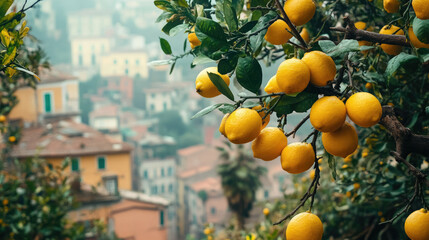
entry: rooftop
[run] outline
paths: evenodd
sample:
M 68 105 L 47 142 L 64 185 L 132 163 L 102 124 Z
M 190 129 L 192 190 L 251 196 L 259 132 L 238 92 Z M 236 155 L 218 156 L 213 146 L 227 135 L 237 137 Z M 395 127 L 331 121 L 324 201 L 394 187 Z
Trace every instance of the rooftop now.
M 62 71 L 52 67 L 50 69 L 46 69 L 44 68 L 40 69 L 40 72 L 38 76 L 39 76 L 41 80 L 41 84 L 46 83 L 62 82 L 64 81 L 71 80 L 75 80 L 78 78 L 68 73 Z
M 125 190 L 120 190 L 120 196 L 123 198 L 131 200 L 135 200 L 143 202 L 155 204 L 164 206 L 168 206 L 170 203 L 167 199 L 157 196 L 152 196 L 142 193 L 133 191 Z

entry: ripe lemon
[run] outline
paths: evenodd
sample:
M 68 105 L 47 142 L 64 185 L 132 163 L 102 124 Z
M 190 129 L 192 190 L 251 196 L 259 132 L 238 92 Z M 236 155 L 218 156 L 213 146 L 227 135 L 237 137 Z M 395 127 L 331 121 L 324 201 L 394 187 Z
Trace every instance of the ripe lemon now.
M 255 139 L 260 134 L 262 124 L 262 120 L 260 116 L 257 111 L 245 108 L 240 108 L 231 113 L 229 117 L 226 119 L 225 126 L 225 133 L 228 139 L 233 143 L 237 144 L 241 144 L 249 142 Z
M 334 80 L 336 73 L 336 67 L 335 63 L 331 57 L 320 51 L 312 51 L 304 54 L 302 61 L 307 65 L 310 70 L 310 82 L 317 86 L 326 86 L 328 82 Z
M 226 114 L 225 114 L 223 118 L 219 127 L 219 132 L 226 137 L 225 130 L 225 124 L 227 119 L 230 114 L 228 113 Z
M 310 80 L 310 71 L 307 65 L 301 60 L 294 58 L 288 59 L 282 62 L 279 67 L 277 71 L 276 78 L 277 83 L 281 91 L 287 93 L 285 94 L 290 94 L 302 92 L 307 86 Z
M 282 20 L 277 20 L 269 26 L 265 35 L 265 40 L 274 45 L 282 45 L 289 41 L 290 38 L 292 38 L 292 34 L 289 32 L 290 30 L 289 26 Z
M 346 122 L 341 128 L 336 131 L 332 132 L 322 133 L 322 142 L 324 147 L 327 152 L 333 155 L 345 158 L 356 150 L 358 143 L 358 138 L 357 133 L 354 127 Z
M 378 123 L 382 115 L 382 108 L 380 103 L 377 98 L 373 95 L 369 93 L 365 92 L 359 92 L 354 94 L 347 100 L 346 105 L 347 113 L 351 120 L 356 124 L 362 127 L 370 127 Z
M 268 216 L 270 212 L 271 211 L 267 208 L 264 208 L 263 210 L 263 214 L 266 216 Z
M 2 115 L 0 115 L 0 122 L 2 122 L 2 123 L 6 121 L 6 116 Z
M 429 48 L 429 44 L 426 44 L 420 41 L 415 34 L 414 35 L 413 29 L 411 26 L 408 31 L 410 40 L 413 46 L 417 48 Z
M 269 94 L 275 93 L 279 93 L 282 92 L 279 87 L 276 80 L 276 75 L 274 76 L 269 80 L 264 89 L 265 92 Z
M 214 84 L 213 84 L 208 75 L 208 72 L 217 74 L 218 75 L 222 78 L 227 85 L 229 85 L 230 81 L 229 77 L 226 75 L 222 75 L 217 71 L 217 67 L 210 67 L 201 71 L 196 78 L 196 91 L 202 96 L 208 98 L 212 98 L 217 96 L 221 94 Z
M 384 52 L 390 55 L 398 55 L 402 50 L 402 46 L 386 44 L 382 44 L 380 45 Z M 382 34 L 391 35 L 395 33 L 397 35 L 404 35 L 404 34 L 403 30 L 396 26 L 392 25 L 391 28 L 388 28 L 388 24 L 381 29 L 379 33 Z
M 336 130 L 343 126 L 346 118 L 346 108 L 343 102 L 335 96 L 326 96 L 319 99 L 315 102 L 311 108 L 310 113 L 310 121 L 314 128 L 322 132 L 331 132 Z
M 197 36 L 195 32 L 195 26 L 191 29 L 191 33 L 188 34 L 188 40 L 190 43 L 192 49 L 193 49 L 197 46 L 201 45 L 201 41 L 197 38 Z
M 399 11 L 400 6 L 400 2 L 397 0 L 383 0 L 383 6 L 386 11 L 386 12 L 391 13 L 395 13 Z
M 204 229 L 204 233 L 205 235 L 209 235 L 211 232 L 210 227 L 209 229 L 208 227 Z
M 8 142 L 14 143 L 16 141 L 16 137 L 14 136 L 9 136 L 8 140 L 10 141 Z
M 287 227 L 286 232 L 286 240 L 318 240 L 322 239 L 323 231 L 323 225 L 321 221 L 318 216 L 309 212 L 305 212 L 298 214 L 291 219 Z
M 265 128 L 268 124 L 270 120 L 270 116 L 269 114 L 268 116 L 266 111 L 258 111 L 262 109 L 262 106 L 259 105 L 252 108 L 252 109 L 257 111 L 259 114 L 262 120 L 262 125 L 261 130 Z
M 408 216 L 405 222 L 404 228 L 407 235 L 410 239 L 415 240 L 425 240 L 429 239 L 429 214 L 427 210 L 422 208 L 422 209 L 415 211 Z
M 360 22 L 356 22 L 355 24 L 355 27 L 360 30 L 365 30 L 366 28 L 366 23 L 364 22 L 358 21 Z M 362 46 L 364 45 L 367 46 L 371 45 L 371 43 L 367 41 L 358 41 L 359 45 Z
M 412 5 L 414 10 L 417 17 L 418 18 L 424 20 L 429 19 L 429 5 L 427 1 L 428 0 L 412 0 Z
M 284 6 L 284 9 L 290 20 L 294 25 L 299 26 L 303 25 L 312 19 L 314 15 L 316 10 L 316 6 L 314 2 L 311 0 L 287 0 Z
M 367 90 L 371 90 L 373 88 L 373 84 L 369 82 L 368 81 L 365 85 L 365 87 Z
M 300 33 L 300 35 L 307 44 L 310 40 L 310 36 L 308 31 L 307 28 L 303 28 Z
M 313 164 L 315 160 L 315 154 L 311 144 L 307 143 L 300 142 L 296 142 L 288 145 L 282 150 L 281 157 L 281 162 L 282 168 L 286 171 L 290 173 L 295 174 L 301 173 L 307 171 Z
M 261 159 L 265 161 L 270 161 L 276 158 L 281 155 L 282 151 L 287 145 L 287 138 L 282 130 L 276 127 L 269 127 L 262 130 L 257 138 L 253 141 L 252 145 L 252 149 L 254 157 Z
M 313 180 L 315 176 L 315 170 L 314 169 L 310 171 L 309 175 L 310 179 L 312 179 Z

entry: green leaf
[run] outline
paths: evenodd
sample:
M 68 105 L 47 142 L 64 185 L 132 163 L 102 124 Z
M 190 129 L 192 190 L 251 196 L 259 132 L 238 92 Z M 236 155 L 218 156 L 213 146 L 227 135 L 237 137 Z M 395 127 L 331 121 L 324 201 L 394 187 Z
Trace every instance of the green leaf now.
M 416 17 L 413 22 L 413 31 L 416 36 L 418 39 L 419 40 L 424 43 L 429 44 L 429 19 L 427 20 L 423 20 Z
M 202 53 L 215 60 L 219 59 L 217 58 L 215 53 L 220 49 L 225 46 L 225 42 L 212 38 L 204 38 L 201 42 L 201 46 L 200 44 L 199 48 Z M 222 56 L 218 56 L 219 58 Z
M 242 106 L 244 107 L 242 108 L 252 108 L 261 104 L 259 102 L 251 101 L 247 101 L 245 102 L 244 102 Z
M 291 96 L 285 95 L 281 97 L 282 98 L 278 97 L 274 98 L 270 101 L 269 106 L 273 106 L 280 99 L 280 101 L 277 105 L 274 110 L 277 114 L 277 116 L 280 116 L 284 114 L 289 114 L 293 112 L 293 111 L 300 112 L 306 112 L 318 98 L 318 95 L 315 93 L 306 92 L 302 92 L 295 96 Z
M 253 28 L 255 27 L 255 25 L 259 22 L 255 21 L 251 21 L 249 22 L 248 22 L 242 26 L 239 30 L 239 32 L 243 33 L 247 33 L 249 31 Z
M 174 13 L 166 12 L 162 12 L 164 13 L 160 14 L 160 17 L 159 15 L 155 22 L 157 23 L 165 20 L 170 18 L 173 14 Z
M 172 65 L 171 66 L 169 74 L 171 75 L 173 71 L 177 61 L 174 61 Z
M 398 55 L 392 58 L 388 63 L 385 73 L 385 75 L 390 76 L 394 75 L 400 67 L 402 67 L 406 68 L 415 66 L 419 64 L 419 60 L 417 56 L 412 55 L 408 54 L 402 52 Z
M 334 180 L 336 180 L 337 175 L 336 168 L 336 160 L 333 155 L 332 155 L 325 151 L 325 154 L 328 158 L 328 163 L 330 170 L 331 168 L 331 173 Z
M 169 11 L 175 10 L 174 9 L 169 1 L 165 0 L 155 0 L 154 3 L 155 6 L 162 10 Z
M 218 110 L 225 114 L 230 113 L 232 113 L 236 108 L 235 106 L 231 104 L 225 104 L 227 103 L 223 104 L 223 106 L 219 107 Z
M 188 6 L 189 8 L 189 6 L 186 0 L 177 0 L 173 1 L 176 2 L 179 6 L 187 8 Z
M 208 72 L 208 75 L 210 79 L 212 82 L 220 92 L 231 100 L 234 101 L 234 96 L 233 94 L 226 83 L 224 81 L 218 74 Z
M 266 28 L 260 32 L 256 35 L 250 37 L 250 45 L 253 51 L 253 52 L 257 52 L 257 51 L 261 46 L 264 40 L 264 36 L 265 36 L 267 30 L 266 25 L 272 20 L 277 17 L 277 13 L 273 11 L 270 11 L 270 12 L 263 16 L 264 17 L 259 18 L 258 22 L 253 28 L 251 31 L 252 33 L 260 30 L 261 29 Z
M 207 114 L 213 111 L 223 105 L 223 103 L 218 103 L 220 104 L 215 104 L 207 107 L 203 109 L 197 113 L 193 116 L 192 115 L 191 120 L 197 118 L 198 118 Z
M 183 21 L 179 19 L 176 19 L 176 20 L 168 22 L 162 29 L 162 31 L 168 35 L 170 34 L 170 30 L 179 25 L 182 24 Z
M 429 61 L 429 49 L 421 48 L 417 50 L 418 52 L 418 53 L 423 60 L 423 62 L 425 62 Z
M 326 53 L 331 51 L 336 46 L 334 42 L 329 40 L 322 40 L 318 41 L 319 46 L 320 46 L 322 51 Z
M 254 93 L 257 93 L 262 83 L 262 69 L 258 61 L 254 58 L 250 56 L 245 56 L 247 57 L 239 58 L 236 69 L 236 74 L 237 80 L 240 84 L 242 86 L 246 89 Z
M 170 36 L 174 36 L 178 34 L 178 33 L 182 33 L 186 31 L 189 27 L 189 24 L 181 24 L 179 25 L 178 25 L 171 29 L 169 33 L 170 33 Z
M 198 17 L 196 23 L 196 27 L 195 32 L 199 40 L 202 41 L 208 37 L 214 39 L 226 42 L 226 36 L 220 24 L 210 19 L 201 17 Z
M 38 80 L 40 81 L 40 78 L 34 73 L 26 69 L 19 67 L 15 67 L 16 70 L 26 73 L 34 77 Z
M 358 41 L 356 40 L 347 39 L 343 40 L 336 46 L 326 53 L 333 58 L 339 57 L 346 53 L 354 51 L 360 51 L 360 47 Z
M 236 31 L 238 27 L 238 23 L 237 16 L 235 10 L 232 6 L 232 4 L 230 0 L 224 0 L 223 7 L 225 19 L 226 22 L 230 31 L 232 32 Z
M 172 52 L 171 47 L 169 43 L 166 39 L 162 38 L 160 38 L 160 44 L 162 49 L 164 53 L 168 55 L 172 54 Z
M 234 70 L 238 62 L 238 53 L 234 52 L 232 52 L 228 54 L 227 53 L 226 58 L 221 59 L 218 64 L 218 69 L 219 73 L 224 74 L 226 74 Z
M 208 63 L 212 63 L 215 62 L 215 61 L 204 55 L 199 55 L 193 59 L 193 65 L 199 65 Z
M 12 0 L 2 0 L 0 3 L 0 18 L 5 16 L 6 13 L 14 1 Z

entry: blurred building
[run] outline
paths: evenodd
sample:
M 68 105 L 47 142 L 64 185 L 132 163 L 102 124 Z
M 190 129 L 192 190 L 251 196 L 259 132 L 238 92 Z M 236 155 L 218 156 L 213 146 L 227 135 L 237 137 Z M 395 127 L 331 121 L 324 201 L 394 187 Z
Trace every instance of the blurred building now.
M 68 35 L 70 39 L 92 37 L 97 37 L 104 36 L 113 25 L 112 12 L 108 11 L 105 9 L 101 10 L 93 9 L 84 9 L 79 11 L 70 13 L 67 18 Z
M 100 74 L 102 77 L 123 76 L 128 76 L 132 78 L 137 77 L 144 78 L 148 78 L 148 68 L 147 64 L 148 58 L 146 52 L 139 50 L 130 50 L 126 51 L 112 51 L 105 54 L 101 56 L 100 65 Z
M 99 36 L 101 37 L 79 37 L 71 38 L 71 55 L 72 65 L 75 67 L 83 67 L 95 69 L 98 71 L 100 63 L 101 56 L 111 51 L 113 43 L 111 38 L 107 37 Z

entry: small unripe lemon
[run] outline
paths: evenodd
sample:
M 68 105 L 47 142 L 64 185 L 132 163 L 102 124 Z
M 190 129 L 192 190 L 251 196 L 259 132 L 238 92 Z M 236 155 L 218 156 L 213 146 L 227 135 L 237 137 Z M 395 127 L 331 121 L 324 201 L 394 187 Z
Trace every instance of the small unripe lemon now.
M 252 143 L 252 149 L 254 157 L 261 159 L 265 161 L 269 161 L 274 159 L 281 155 L 282 151 L 287 145 L 287 138 L 284 134 L 282 130 L 276 127 L 269 127 L 262 130 L 259 135 Z
M 308 67 L 310 71 L 310 82 L 317 86 L 326 86 L 328 82 L 334 80 L 336 73 L 336 67 L 335 63 L 331 57 L 324 53 L 320 51 L 312 51 L 304 54 L 302 60 Z
M 245 108 L 241 108 L 236 110 L 232 113 L 230 115 L 226 120 L 225 125 L 225 133 L 228 139 L 233 143 L 237 144 L 241 144 L 249 142 L 255 139 L 260 133 L 262 124 L 262 120 L 260 116 L 257 111 Z
M 290 30 L 289 26 L 287 25 L 285 21 L 278 19 L 280 20 L 277 20 L 269 26 L 265 35 L 265 40 L 274 45 L 282 45 L 288 42 L 291 37 L 292 39 L 292 34 L 289 32 Z
M 274 93 L 278 93 L 282 92 L 277 83 L 276 79 L 276 75 L 274 75 L 268 82 L 265 87 L 264 90 L 266 93 L 270 94 Z
M 314 15 L 316 10 L 316 6 L 314 2 L 311 0 L 287 0 L 284 5 L 284 9 L 290 20 L 294 25 L 299 26 L 303 25 L 312 19 Z
M 357 147 L 358 143 L 358 138 L 357 133 L 354 127 L 345 121 L 345 124 L 339 129 L 337 131 L 331 132 L 322 133 L 322 142 L 324 147 L 327 152 L 333 155 L 341 157 L 346 157 L 355 151 Z
M 208 98 L 212 98 L 217 96 L 221 94 L 214 84 L 212 82 L 209 77 L 208 73 L 213 73 L 219 75 L 224 81 L 228 86 L 230 82 L 230 78 L 226 75 L 222 75 L 217 71 L 217 67 L 210 67 L 201 71 L 198 75 L 196 79 L 196 91 L 202 96 Z
M 281 162 L 282 168 L 286 171 L 290 173 L 295 174 L 301 173 L 307 171 L 313 164 L 315 160 L 315 154 L 311 144 L 307 143 L 300 142 L 296 142 L 288 145 L 282 150 L 281 157 Z
M 417 17 L 418 18 L 424 20 L 429 19 L 429 5 L 427 1 L 425 0 L 412 0 L 412 5 L 414 10 Z
M 380 45 L 384 52 L 390 55 L 398 55 L 402 50 L 402 46 L 396 45 L 384 44 L 382 44 Z M 388 24 L 381 29 L 379 33 L 381 34 L 392 35 L 394 32 L 396 36 L 397 35 L 404 35 L 404 34 L 403 30 L 398 27 L 393 25 L 389 28 Z
M 319 99 L 315 102 L 311 108 L 310 113 L 310 121 L 314 128 L 322 132 L 331 132 L 336 130 L 340 128 L 344 124 L 346 117 L 346 108 L 343 102 L 335 96 L 326 96 Z
M 354 94 L 347 100 L 346 105 L 347 113 L 351 120 L 356 124 L 362 127 L 371 127 L 379 122 L 382 115 L 382 108 L 380 103 L 377 98 L 373 95 L 369 93 L 365 92 L 359 92 Z
M 410 239 L 415 240 L 425 240 L 429 239 L 429 214 L 427 210 L 422 208 L 422 209 L 415 211 L 408 216 L 405 222 L 404 228 L 407 235 Z
M 383 0 L 383 6 L 386 11 L 386 12 L 391 13 L 395 13 L 399 11 L 400 6 L 400 2 L 397 0 Z
M 278 68 L 276 76 L 277 85 L 278 85 L 281 91 L 287 94 L 292 94 L 302 92 L 307 86 L 310 80 L 310 71 L 307 65 L 301 60 L 294 58 L 288 59 L 282 62 Z
M 314 214 L 307 212 L 302 213 L 298 214 L 291 219 L 287 227 L 286 232 L 286 240 L 321 240 L 323 235 L 323 225 L 319 217 Z

